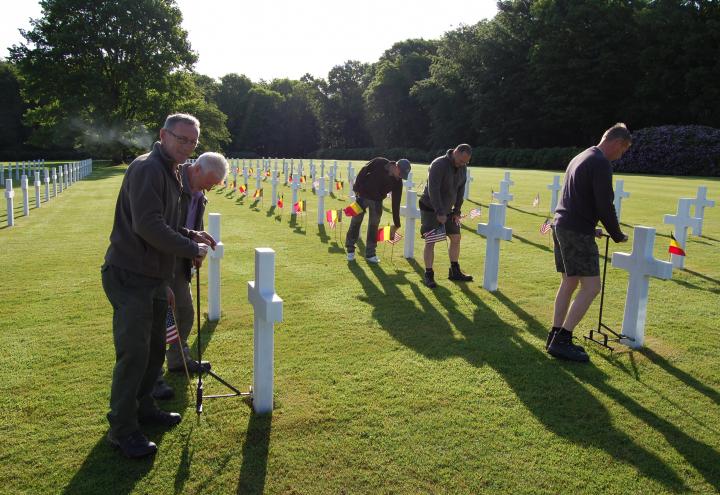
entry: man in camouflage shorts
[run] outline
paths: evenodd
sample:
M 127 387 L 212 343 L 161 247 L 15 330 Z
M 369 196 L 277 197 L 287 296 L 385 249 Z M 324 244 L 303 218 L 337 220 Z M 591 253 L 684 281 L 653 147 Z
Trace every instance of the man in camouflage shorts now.
M 598 145 L 587 149 L 572 159 L 567 168 L 561 199 L 556 209 L 553 228 L 554 251 L 557 271 L 562 274 L 562 280 L 555 298 L 553 324 L 546 341 L 546 349 L 553 357 L 580 362 L 589 362 L 589 357 L 583 348 L 572 343 L 572 333 L 575 327 L 583 318 L 594 299 L 600 291 L 599 254 L 595 238 L 602 236 L 602 230 L 596 228 L 599 220 L 615 242 L 627 242 L 627 236 L 621 231 L 613 203 L 612 172 L 611 162 L 620 158 L 631 145 L 631 136 L 625 125 L 618 123 L 606 131 Z M 571 304 L 571 299 L 579 285 L 580 288 Z

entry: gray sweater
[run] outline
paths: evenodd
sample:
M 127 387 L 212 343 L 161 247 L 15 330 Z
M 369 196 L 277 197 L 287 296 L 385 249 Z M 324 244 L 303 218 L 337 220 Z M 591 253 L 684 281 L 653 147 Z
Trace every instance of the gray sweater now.
M 118 196 L 109 246 L 105 256 L 105 263 L 130 271 L 169 282 L 173 277 L 175 257 L 192 258 L 198 255 L 198 244 L 188 238 L 190 231 L 180 224 L 180 196 L 182 188 L 174 162 L 162 150 L 160 143 L 156 141 L 151 152 L 135 159 L 127 169 Z
M 467 171 L 465 167 L 455 167 L 452 158 L 452 149 L 449 149 L 445 155 L 437 158 L 430 164 L 428 180 L 419 202 L 420 210 L 433 211 L 439 215 L 460 214 L 462 204 Z

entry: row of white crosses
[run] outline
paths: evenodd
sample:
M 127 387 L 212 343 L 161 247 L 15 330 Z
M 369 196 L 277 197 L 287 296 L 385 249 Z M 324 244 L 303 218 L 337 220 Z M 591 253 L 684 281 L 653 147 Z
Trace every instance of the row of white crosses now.
M 283 301 L 275 292 L 275 251 L 269 248 L 255 248 L 255 280 L 248 282 L 248 301 L 252 304 L 255 315 L 253 327 L 253 379 L 252 396 L 253 408 L 257 414 L 271 413 L 273 409 L 275 348 L 274 339 L 274 323 L 283 321 Z M 208 269 L 208 321 L 220 321 L 220 261 L 224 255 L 224 246 L 220 237 L 220 213 L 209 213 L 208 218 L 208 231 L 217 242 L 215 249 L 210 251 Z
M 92 160 L 88 159 L 80 162 L 75 162 L 52 168 L 53 192 L 52 196 L 56 197 L 58 193 L 63 191 L 63 186 L 66 190 L 70 185 L 83 178 L 92 172 Z M 9 178 L 4 179 L 5 171 L 4 166 L 0 165 L 0 183 L 4 183 L 7 213 L 7 226 L 14 226 L 14 193 L 12 181 L 12 171 L 9 169 Z M 20 179 L 23 198 L 23 216 L 30 216 L 30 205 L 28 181 L 28 177 L 24 172 Z M 40 171 L 36 169 L 34 173 L 35 199 L 35 208 L 41 208 L 41 188 Z M 45 202 L 50 200 L 50 173 L 48 169 L 43 169 L 44 173 L 45 193 Z M 60 179 L 58 190 L 58 178 Z
M 693 235 L 702 236 L 702 225 L 704 218 L 704 211 L 706 207 L 715 207 L 715 202 L 707 199 L 707 186 L 699 186 L 697 193 L 695 198 L 682 198 L 678 200 L 677 211 L 675 215 L 664 215 L 664 223 L 674 225 L 674 237 L 680 247 L 685 250 L 687 238 L 687 229 L 691 227 Z M 671 254 L 672 265 L 677 268 L 684 268 L 684 256 L 680 256 L 675 254 Z M 690 214 L 690 206 L 694 207 L 694 215 Z
M 255 248 L 255 279 L 248 282 L 248 299 L 254 308 L 253 359 L 253 377 L 252 398 L 253 408 L 256 413 L 261 414 L 272 412 L 273 408 L 274 380 L 274 323 L 283 321 L 283 301 L 275 292 L 274 286 L 275 274 L 275 251 L 269 248 Z M 221 215 L 217 213 L 209 213 L 209 232 L 217 242 L 215 249 L 209 252 L 208 289 L 208 321 L 219 321 L 221 314 L 221 292 L 220 261 L 224 255 L 224 247 L 220 235 L 220 223 Z

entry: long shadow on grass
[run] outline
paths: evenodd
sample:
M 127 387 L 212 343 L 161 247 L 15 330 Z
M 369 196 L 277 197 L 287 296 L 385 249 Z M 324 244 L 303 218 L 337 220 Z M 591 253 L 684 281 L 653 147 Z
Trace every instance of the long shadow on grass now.
M 545 387 L 552 387 L 553 405 L 548 404 L 546 400 L 528 401 L 520 392 L 525 385 L 515 387 L 509 373 L 503 375 L 536 417 L 557 434 L 579 444 L 590 444 L 605 451 L 614 458 L 634 466 L 644 474 L 674 490 L 683 490 L 687 488 L 677 475 L 654 454 L 635 444 L 625 433 L 614 429 L 606 410 L 581 384 L 587 384 L 605 395 L 644 423 L 651 429 L 663 435 L 667 442 L 715 488 L 720 490 L 720 453 L 710 446 L 692 438 L 675 425 L 660 417 L 626 394 L 608 384 L 604 373 L 593 366 L 579 366 L 569 363 L 549 360 L 544 356 L 534 364 L 541 366 L 534 375 L 523 376 L 520 380 L 538 380 L 538 385 L 545 381 Z M 493 294 L 498 300 L 525 322 L 529 331 L 543 341 L 546 334 L 544 326 L 499 291 Z M 561 396 L 565 396 L 569 401 L 565 402 L 556 410 L 556 401 Z M 473 294 L 465 289 L 467 295 Z
M 688 373 L 674 366 L 666 359 L 647 347 L 642 347 L 638 352 L 648 358 L 651 362 L 664 370 L 668 373 L 705 396 L 720 406 L 720 392 L 706 385 Z
M 487 365 L 496 370 L 528 409 L 549 431 L 576 444 L 602 449 L 612 457 L 636 468 L 645 476 L 656 480 L 673 490 L 686 489 L 683 481 L 659 457 L 638 445 L 624 433 L 616 429 L 606 408 L 594 397 L 574 374 L 572 365 L 551 360 L 535 346 L 530 344 L 520 330 L 504 322 L 470 289 L 460 283 L 462 296 L 441 284 L 432 292 L 407 279 L 407 272 L 385 273 L 380 266 L 369 266 L 381 285 L 374 284 L 360 266 L 351 263 L 350 269 L 364 288 L 367 302 L 374 306 L 373 317 L 396 340 L 428 358 L 436 361 L 459 356 L 475 367 Z M 547 330 L 542 325 L 500 293 L 497 298 L 527 323 L 527 331 L 543 342 Z M 596 368 L 588 367 L 585 372 L 592 385 L 615 394 L 610 397 L 618 398 L 619 393 L 604 385 L 604 375 Z M 408 283 L 416 301 L 409 301 L 397 286 Z M 653 414 L 643 409 L 643 419 L 653 416 L 651 426 L 663 426 Z M 711 449 L 706 448 L 701 452 L 713 459 Z M 680 431 L 670 425 L 666 429 L 683 436 Z M 694 464 L 701 470 L 699 459 L 693 458 Z M 452 329 L 462 333 L 459 339 Z M 634 403 L 635 412 L 642 407 Z
M 553 248 L 547 245 L 542 244 L 534 242 L 517 234 L 513 234 L 512 237 L 520 241 L 521 243 L 530 245 L 536 248 L 544 251 L 553 252 Z
M 272 414 L 257 415 L 251 414 L 243 447 L 242 457 L 243 461 L 240 470 L 236 492 L 239 495 L 264 493 L 265 481 L 266 477 L 272 419 Z
M 104 435 L 95 445 L 88 455 L 83 463 L 68 484 L 63 490 L 62 494 L 73 495 L 95 493 L 116 494 L 120 495 L 130 493 L 134 490 L 135 486 L 152 468 L 155 458 L 151 456 L 147 458 L 134 460 L 124 458 L 116 451 L 110 447 Z

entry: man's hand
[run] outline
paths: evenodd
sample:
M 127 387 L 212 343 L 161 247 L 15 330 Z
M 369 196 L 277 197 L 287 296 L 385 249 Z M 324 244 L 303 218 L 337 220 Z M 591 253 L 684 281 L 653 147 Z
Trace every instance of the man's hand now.
M 217 244 L 215 240 L 209 233 L 204 231 L 196 232 L 191 239 L 198 243 L 203 243 L 208 245 L 214 250 Z
M 623 234 L 623 239 L 620 241 L 618 242 L 623 243 L 628 241 L 628 236 L 625 234 Z
M 460 226 L 461 222 L 461 216 L 458 212 L 458 214 L 454 214 L 451 216 L 452 220 L 455 224 L 455 225 Z
M 206 256 L 210 247 L 206 244 L 201 242 L 198 245 L 198 254 L 193 260 L 193 264 L 198 268 L 201 266 L 202 262 Z
M 445 224 L 447 220 L 447 216 L 445 215 L 438 214 L 437 217 L 437 219 L 439 223 L 444 225 Z
M 166 294 L 168 302 L 169 307 L 175 310 L 175 298 L 174 293 L 170 287 L 166 285 Z
M 601 238 L 603 235 L 603 230 L 600 228 L 596 228 L 595 231 L 595 237 L 597 238 Z
M 393 239 L 394 239 L 395 233 L 397 232 L 398 228 L 398 227 L 393 225 L 390 229 L 390 238 Z

